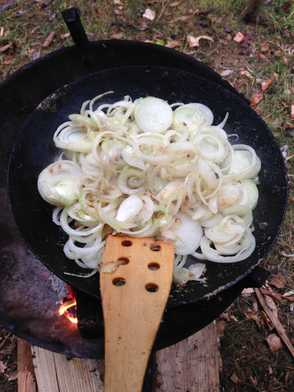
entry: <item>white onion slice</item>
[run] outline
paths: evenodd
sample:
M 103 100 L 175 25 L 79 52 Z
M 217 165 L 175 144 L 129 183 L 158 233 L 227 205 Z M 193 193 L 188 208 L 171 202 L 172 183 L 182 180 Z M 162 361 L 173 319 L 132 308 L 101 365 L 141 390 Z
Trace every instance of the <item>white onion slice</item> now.
M 168 103 L 161 99 L 153 97 L 147 97 L 139 100 L 135 103 L 135 113 L 134 111 L 135 120 L 139 128 L 144 132 L 162 132 L 167 130 L 170 126 L 172 122 L 173 116 L 172 110 L 168 104 Z
M 65 160 L 60 160 L 45 168 L 39 175 L 38 180 L 38 191 L 44 200 L 53 205 L 62 207 L 72 205 L 78 198 L 80 193 L 82 172 L 78 165 L 71 161 Z
M 202 235 L 202 230 L 200 225 L 188 216 L 183 214 L 178 214 L 176 217 L 176 222 L 172 231 L 174 232 L 175 240 L 175 244 L 176 254 L 181 255 L 187 255 L 193 253 L 199 246 Z
M 138 215 L 141 210 L 143 207 L 143 202 L 140 197 L 139 197 L 135 195 L 132 195 L 128 197 L 120 204 L 116 215 L 116 219 L 120 222 L 125 222 L 131 220 Z

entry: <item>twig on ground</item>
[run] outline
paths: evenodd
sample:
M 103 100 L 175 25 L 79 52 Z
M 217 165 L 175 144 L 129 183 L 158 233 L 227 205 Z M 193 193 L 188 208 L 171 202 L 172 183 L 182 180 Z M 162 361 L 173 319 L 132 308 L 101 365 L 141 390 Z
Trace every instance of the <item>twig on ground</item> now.
M 275 313 L 270 308 L 265 301 L 264 297 L 260 290 L 261 289 L 256 288 L 255 291 L 258 300 L 260 304 L 269 318 L 272 324 L 276 330 L 281 339 L 284 343 L 290 352 L 293 358 L 294 358 L 294 347 L 289 339 L 283 326 Z

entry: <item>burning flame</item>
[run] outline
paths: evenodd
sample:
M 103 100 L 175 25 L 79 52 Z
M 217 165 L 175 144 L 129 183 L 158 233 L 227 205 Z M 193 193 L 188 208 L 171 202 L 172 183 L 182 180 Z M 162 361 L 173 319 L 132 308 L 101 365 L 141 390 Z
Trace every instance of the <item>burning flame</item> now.
M 69 310 L 76 306 L 76 302 L 75 298 L 74 298 L 67 301 L 61 305 L 58 312 L 60 316 L 62 316 L 64 315 L 71 323 L 76 324 L 78 323 L 78 319 L 70 314 Z

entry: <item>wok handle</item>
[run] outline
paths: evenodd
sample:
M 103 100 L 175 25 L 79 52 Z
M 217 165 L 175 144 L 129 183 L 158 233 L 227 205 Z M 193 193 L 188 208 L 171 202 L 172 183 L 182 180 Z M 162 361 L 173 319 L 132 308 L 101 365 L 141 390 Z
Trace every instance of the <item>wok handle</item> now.
M 79 9 L 75 7 L 71 7 L 66 9 L 62 11 L 62 16 L 65 22 L 73 40 L 76 46 L 80 47 L 84 47 L 88 45 L 89 41 L 86 33 L 80 18 L 80 11 Z

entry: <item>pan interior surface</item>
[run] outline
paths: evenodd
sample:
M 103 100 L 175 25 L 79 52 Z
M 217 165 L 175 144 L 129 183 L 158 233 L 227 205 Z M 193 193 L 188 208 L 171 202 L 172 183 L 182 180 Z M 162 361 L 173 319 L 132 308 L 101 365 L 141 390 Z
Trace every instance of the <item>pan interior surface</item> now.
M 254 212 L 254 233 L 257 244 L 255 251 L 246 261 L 232 264 L 223 264 L 207 262 L 206 283 L 189 282 L 185 287 L 173 288 L 167 306 L 175 306 L 199 300 L 232 285 L 251 271 L 268 251 L 276 236 L 283 217 L 286 204 L 287 186 L 284 162 L 278 146 L 266 125 L 247 104 L 231 92 L 216 84 L 181 70 L 161 67 L 134 66 L 111 69 L 93 74 L 72 84 L 63 87 L 42 102 L 29 117 L 20 132 L 10 159 L 9 176 L 9 189 L 13 213 L 20 231 L 35 256 L 58 276 L 73 286 L 91 295 L 99 296 L 98 281 L 97 275 L 87 279 L 78 278 L 64 273 L 80 274 L 86 272 L 72 261 L 67 259 L 62 251 L 66 236 L 52 221 L 52 207 L 42 200 L 37 191 L 37 180 L 39 173 L 59 156 L 61 151 L 55 147 L 52 138 L 54 132 L 59 125 L 68 119 L 68 115 L 79 112 L 83 102 L 109 90 L 115 92 L 102 98 L 100 103 L 112 103 L 121 99 L 126 95 L 130 95 L 133 99 L 150 95 L 162 98 L 170 103 L 179 102 L 199 102 L 208 106 L 214 114 L 214 124 L 220 123 L 228 111 L 229 117 L 224 129 L 227 133 L 239 135 L 232 143 L 245 143 L 254 148 L 261 160 L 262 166 L 259 178 L 259 197 L 258 204 Z M 190 262 L 196 261 L 191 257 Z

